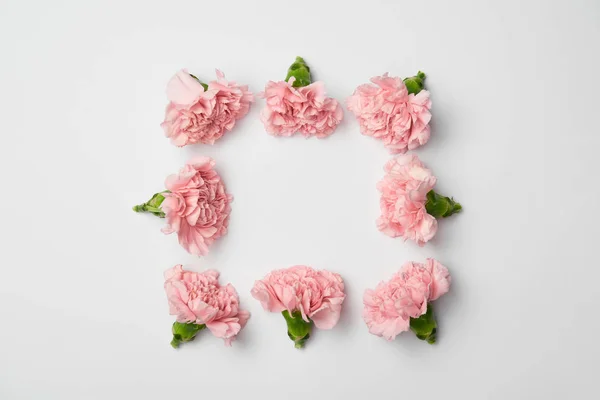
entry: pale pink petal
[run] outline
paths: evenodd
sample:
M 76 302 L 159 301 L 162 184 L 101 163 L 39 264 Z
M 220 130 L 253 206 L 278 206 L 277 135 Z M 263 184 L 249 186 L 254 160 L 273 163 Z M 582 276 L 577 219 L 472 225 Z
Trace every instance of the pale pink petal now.
M 181 70 L 174 76 L 170 80 L 167 85 L 167 98 L 172 102 L 181 105 L 189 105 L 195 102 L 204 91 L 204 89 L 201 84 L 188 73 L 187 70 Z
M 438 261 L 434 259 L 428 258 L 426 263 L 426 267 L 431 274 L 433 281 L 431 287 L 430 297 L 429 300 L 432 301 L 437 299 L 444 294 L 448 292 L 450 287 L 451 281 L 451 277 L 447 268 Z
M 322 329 L 331 329 L 339 322 L 340 316 L 341 307 L 324 306 L 320 309 L 311 315 L 310 318 L 314 323 L 317 328 Z
M 195 298 L 189 302 L 190 308 L 196 316 L 197 323 L 205 323 L 212 321 L 216 315 L 219 310 L 215 308 L 206 303 L 199 298 Z

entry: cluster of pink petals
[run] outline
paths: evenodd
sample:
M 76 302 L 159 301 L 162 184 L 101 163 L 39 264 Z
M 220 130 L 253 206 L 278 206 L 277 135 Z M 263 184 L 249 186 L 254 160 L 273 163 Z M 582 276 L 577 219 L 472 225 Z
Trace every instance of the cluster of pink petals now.
M 359 122 L 362 134 L 383 140 L 386 147 L 393 153 L 404 153 L 410 149 L 414 149 L 426 143 L 430 136 L 429 122 L 431 118 L 430 110 L 431 104 L 428 91 L 422 90 L 417 94 L 409 94 L 403 81 L 398 77 L 388 77 L 387 73 L 382 76 L 372 77 L 371 82 L 375 85 L 365 84 L 358 87 L 352 96 L 347 99 L 347 108 L 354 113 Z
M 319 138 L 327 137 L 332 133 L 343 118 L 343 111 L 337 100 L 326 96 L 323 82 L 315 82 L 307 86 L 295 88 L 292 85 L 296 78 L 292 77 L 288 81 L 268 82 L 264 91 L 258 95 L 266 99 L 266 105 L 261 114 L 261 119 L 267 132 L 275 136 L 291 136 L 298 132 L 307 137 L 315 136 Z
M 253 297 L 260 301 L 264 309 L 271 312 L 281 312 L 286 310 L 291 314 L 295 311 L 299 311 L 306 322 L 313 321 L 316 327 L 320 329 L 332 329 L 339 321 L 342 304 L 345 298 L 343 281 L 340 275 L 324 270 L 318 271 L 306 266 L 294 266 L 290 268 L 272 271 L 264 279 L 257 281 L 251 291 Z
M 411 262 L 406 263 L 399 272 L 394 275 L 389 281 L 380 283 L 374 290 L 366 289 L 363 299 L 364 306 L 363 317 L 369 329 L 370 333 L 392 340 L 400 333 L 408 330 L 410 326 L 410 318 L 417 318 L 427 312 L 427 304 L 448 292 L 451 282 L 451 278 L 446 267 L 434 259 L 427 259 L 426 264 Z
M 250 316 L 249 312 L 239 308 L 239 299 L 235 288 L 230 284 L 221 287 L 218 282 L 219 272 L 210 270 L 199 273 L 183 270 L 182 265 L 177 265 L 171 269 L 165 272 L 165 282 L 164 286 L 167 296 L 171 315 L 176 315 L 177 322 L 188 323 L 205 324 L 214 336 L 224 339 L 226 345 L 230 346 L 235 337 L 245 325 Z
M 377 221 L 378 229 L 387 235 L 393 237 L 401 236 L 406 240 L 411 239 L 421 246 L 432 239 L 437 231 L 437 220 L 427 212 L 425 206 L 427 193 L 433 188 L 436 182 L 436 178 L 423 164 L 416 155 L 400 155 L 388 162 L 384 168 L 386 175 L 376 186 L 381 193 L 380 203 L 381 215 Z
M 237 120 L 246 115 L 254 96 L 248 91 L 248 87 L 238 85 L 234 82 L 228 82 L 221 71 L 216 70 L 217 80 L 209 82 L 206 90 L 198 80 L 193 77 L 185 70 L 181 70 L 170 80 L 167 86 L 167 95 L 169 102 L 166 109 L 164 122 L 161 124 L 166 136 L 170 138 L 173 144 L 180 147 L 194 143 L 213 144 L 226 132 L 232 130 Z
M 220 177 L 214 169 L 215 162 L 211 158 L 205 157 L 199 157 L 187 163 L 178 173 L 167 178 L 165 184 L 170 193 L 163 193 L 165 199 L 161 205 L 161 209 L 165 214 L 167 224 L 162 231 L 167 234 L 177 232 L 179 243 L 190 253 L 196 255 L 207 255 L 209 247 L 214 241 L 227 233 L 227 229 L 231 207 L 232 196 L 226 193 L 225 187 Z

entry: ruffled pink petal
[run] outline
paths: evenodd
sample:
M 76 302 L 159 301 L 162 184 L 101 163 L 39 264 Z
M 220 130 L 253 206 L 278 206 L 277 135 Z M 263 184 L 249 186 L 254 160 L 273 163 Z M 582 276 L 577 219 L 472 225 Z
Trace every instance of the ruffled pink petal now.
M 332 307 L 330 304 L 325 305 L 310 316 L 310 318 L 314 323 L 317 328 L 326 330 L 331 329 L 337 324 L 340 318 L 341 307 Z
M 190 308 L 195 315 L 197 323 L 202 323 L 207 324 L 214 319 L 218 311 L 219 310 L 215 308 L 202 301 L 199 297 L 190 301 Z
M 181 264 L 179 264 L 166 271 L 165 270 L 164 276 L 165 280 L 168 280 L 180 278 L 183 270 L 183 268 Z
M 451 281 L 451 277 L 447 268 L 438 261 L 434 259 L 428 258 L 425 267 L 431 273 L 432 279 L 432 284 L 430 290 L 430 296 L 429 300 L 433 301 L 437 299 L 441 296 L 448 292 L 450 287 Z
M 167 98 L 172 102 L 181 105 L 191 105 L 197 100 L 204 91 L 204 89 L 200 83 L 195 79 L 185 70 L 185 69 L 180 71 L 168 82 L 166 91 L 167 93 Z

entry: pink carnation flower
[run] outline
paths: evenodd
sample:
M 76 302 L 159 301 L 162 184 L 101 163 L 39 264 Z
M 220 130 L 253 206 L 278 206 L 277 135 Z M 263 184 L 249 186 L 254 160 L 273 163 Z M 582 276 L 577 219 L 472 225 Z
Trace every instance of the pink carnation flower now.
M 235 337 L 246 324 L 250 316 L 249 312 L 239 308 L 239 299 L 235 288 L 230 284 L 221 287 L 218 282 L 219 272 L 210 270 L 199 273 L 183 270 L 182 265 L 177 265 L 165 272 L 165 282 L 164 286 L 169 304 L 170 314 L 176 316 L 177 322 L 186 323 L 204 324 L 214 336 L 224 339 L 226 345 L 230 346 Z
M 198 80 L 193 77 L 185 70 L 181 70 L 170 80 L 167 86 L 167 95 L 169 103 L 166 109 L 164 122 L 161 124 L 166 136 L 170 138 L 173 144 L 180 147 L 194 143 L 213 144 L 226 132 L 232 130 L 237 120 L 246 115 L 254 96 L 248 91 L 248 87 L 238 85 L 234 82 L 228 82 L 221 71 L 216 70 L 217 80 L 209 82 L 206 90 Z
M 231 210 L 230 204 L 233 197 L 227 193 L 221 178 L 214 169 L 215 162 L 211 158 L 205 157 L 199 157 L 189 162 L 180 170 L 178 174 L 169 176 L 166 180 L 165 185 L 170 192 L 163 193 L 165 199 L 162 203 L 161 207 L 165 214 L 167 225 L 162 231 L 167 234 L 177 232 L 179 243 L 190 253 L 196 255 L 207 255 L 209 247 L 214 241 L 226 234 Z
M 358 120 L 362 134 L 374 137 L 382 140 L 387 148 L 393 153 L 404 153 L 408 150 L 414 149 L 426 143 L 430 135 L 429 123 L 431 116 L 429 111 L 431 104 L 428 91 L 422 90 L 417 94 L 409 94 L 404 82 L 398 77 L 389 77 L 387 73 L 382 76 L 374 77 L 370 81 L 375 85 L 367 84 L 359 86 L 346 102 L 348 109 L 353 112 Z
M 326 96 L 323 82 L 315 82 L 307 86 L 295 88 L 292 85 L 296 78 L 291 77 L 288 82 L 282 81 L 278 82 L 268 81 L 264 91 L 258 95 L 266 99 L 266 104 L 261 113 L 261 119 L 267 132 L 275 136 L 291 136 L 298 132 L 307 137 L 315 136 L 319 138 L 327 137 L 332 133 L 343 118 L 343 112 L 337 100 Z
M 437 180 L 430 170 L 425 167 L 425 166 L 416 155 L 408 154 L 410 155 L 399 155 L 387 162 L 384 167 L 386 174 L 383 180 L 377 184 L 379 189 L 390 194 L 398 191 L 407 192 L 416 190 L 425 194 L 435 186 Z
M 286 310 L 291 314 L 298 310 L 305 322 L 313 321 L 316 327 L 320 329 L 332 329 L 339 320 L 343 302 L 345 298 L 343 281 L 340 275 L 324 270 L 318 271 L 306 266 L 295 266 L 290 268 L 272 271 L 264 279 L 256 281 L 251 292 L 252 296 L 261 302 L 264 309 L 271 312 L 281 312 Z
M 433 238 L 437 230 L 437 220 L 427 212 L 425 207 L 427 193 L 432 190 L 436 182 L 436 178 L 415 155 L 402 155 L 388 162 L 384 168 L 386 175 L 376 186 L 381 193 L 380 203 L 381 215 L 377 221 L 378 229 L 387 235 L 393 237 L 402 236 L 405 240 L 411 239 L 421 246 Z
M 374 290 L 368 288 L 364 294 L 363 301 L 364 305 L 363 318 L 372 334 L 392 340 L 400 333 L 410 329 L 410 318 L 418 318 L 427 312 L 428 303 L 437 299 L 449 290 L 451 278 L 446 267 L 434 259 L 427 259 L 426 264 L 411 262 L 407 262 L 389 281 L 380 283 Z

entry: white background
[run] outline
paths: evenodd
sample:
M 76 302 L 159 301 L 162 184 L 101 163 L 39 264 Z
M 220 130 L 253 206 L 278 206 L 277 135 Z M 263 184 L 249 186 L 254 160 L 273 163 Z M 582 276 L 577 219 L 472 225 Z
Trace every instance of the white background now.
M 596 397 L 600 298 L 597 254 L 599 235 L 598 145 L 600 4 L 596 1 L 261 1 L 115 2 L 13 0 L 0 2 L 0 85 L 3 233 L 0 284 L 0 399 L 14 399 L 426 399 L 556 399 Z M 390 156 L 379 141 L 360 135 L 358 125 L 348 111 L 335 134 L 326 140 L 270 137 L 259 122 L 260 99 L 233 132 L 213 146 L 172 147 L 159 126 L 166 103 L 165 83 L 182 66 L 206 81 L 214 77 L 214 67 L 259 93 L 267 80 L 281 80 L 297 54 L 304 57 L 332 96 L 342 101 L 372 76 L 387 72 L 404 77 L 425 70 L 434 105 L 431 142 L 416 152 L 438 177 L 437 191 L 454 197 L 464 205 L 464 213 L 441 222 L 437 236 L 423 248 L 384 236 L 374 226 L 379 209 L 376 185 Z M 162 220 L 132 212 L 130 207 L 162 189 L 165 176 L 177 171 L 193 154 L 213 156 L 234 200 L 229 233 L 202 259 L 188 255 L 173 236 L 161 234 Z M 391 343 L 369 334 L 361 316 L 363 290 L 389 278 L 405 261 L 435 257 L 448 266 L 454 279 L 451 292 L 437 302 L 439 341 L 432 347 L 407 332 Z M 163 287 L 163 271 L 179 262 L 195 270 L 214 267 L 222 272 L 222 282 L 233 282 L 252 318 L 231 349 L 206 332 L 176 352 L 169 346 L 171 322 Z M 331 331 L 317 331 L 303 351 L 294 350 L 281 315 L 265 313 L 249 293 L 253 282 L 271 270 L 300 263 L 341 273 L 348 287 L 341 322 Z

